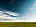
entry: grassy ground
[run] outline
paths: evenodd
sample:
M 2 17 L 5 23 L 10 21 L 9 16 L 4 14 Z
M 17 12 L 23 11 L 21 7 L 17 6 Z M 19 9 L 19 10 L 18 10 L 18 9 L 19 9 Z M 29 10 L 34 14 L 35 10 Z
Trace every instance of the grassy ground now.
M 36 22 L 0 22 L 0 27 L 36 27 Z

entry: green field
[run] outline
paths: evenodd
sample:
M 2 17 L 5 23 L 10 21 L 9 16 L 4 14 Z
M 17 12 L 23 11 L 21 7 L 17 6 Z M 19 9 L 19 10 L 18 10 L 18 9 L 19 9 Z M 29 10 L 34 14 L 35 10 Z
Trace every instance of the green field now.
M 36 27 L 36 22 L 0 22 L 0 27 Z

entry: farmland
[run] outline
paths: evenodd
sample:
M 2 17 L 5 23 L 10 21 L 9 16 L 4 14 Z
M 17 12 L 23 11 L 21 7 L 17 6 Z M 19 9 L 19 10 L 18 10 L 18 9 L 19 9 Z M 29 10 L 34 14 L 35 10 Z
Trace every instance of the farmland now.
M 0 27 L 36 27 L 36 22 L 0 22 Z

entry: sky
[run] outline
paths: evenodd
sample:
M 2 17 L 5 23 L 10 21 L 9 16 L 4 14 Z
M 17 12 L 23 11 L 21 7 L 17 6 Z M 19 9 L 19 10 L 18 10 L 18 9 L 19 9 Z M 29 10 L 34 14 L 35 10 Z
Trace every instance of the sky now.
M 33 0 L 28 4 L 26 9 L 28 10 L 26 11 L 25 12 L 25 22 L 36 22 L 36 0 Z
M 36 21 L 36 0 L 0 0 L 0 21 L 4 21 L 17 22 L 29 22 Z

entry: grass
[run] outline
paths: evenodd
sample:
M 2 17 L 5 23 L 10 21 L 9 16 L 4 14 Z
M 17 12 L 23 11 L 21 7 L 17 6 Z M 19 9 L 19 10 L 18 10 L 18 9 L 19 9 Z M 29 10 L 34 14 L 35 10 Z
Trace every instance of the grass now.
M 36 27 L 36 22 L 0 22 L 0 27 Z

